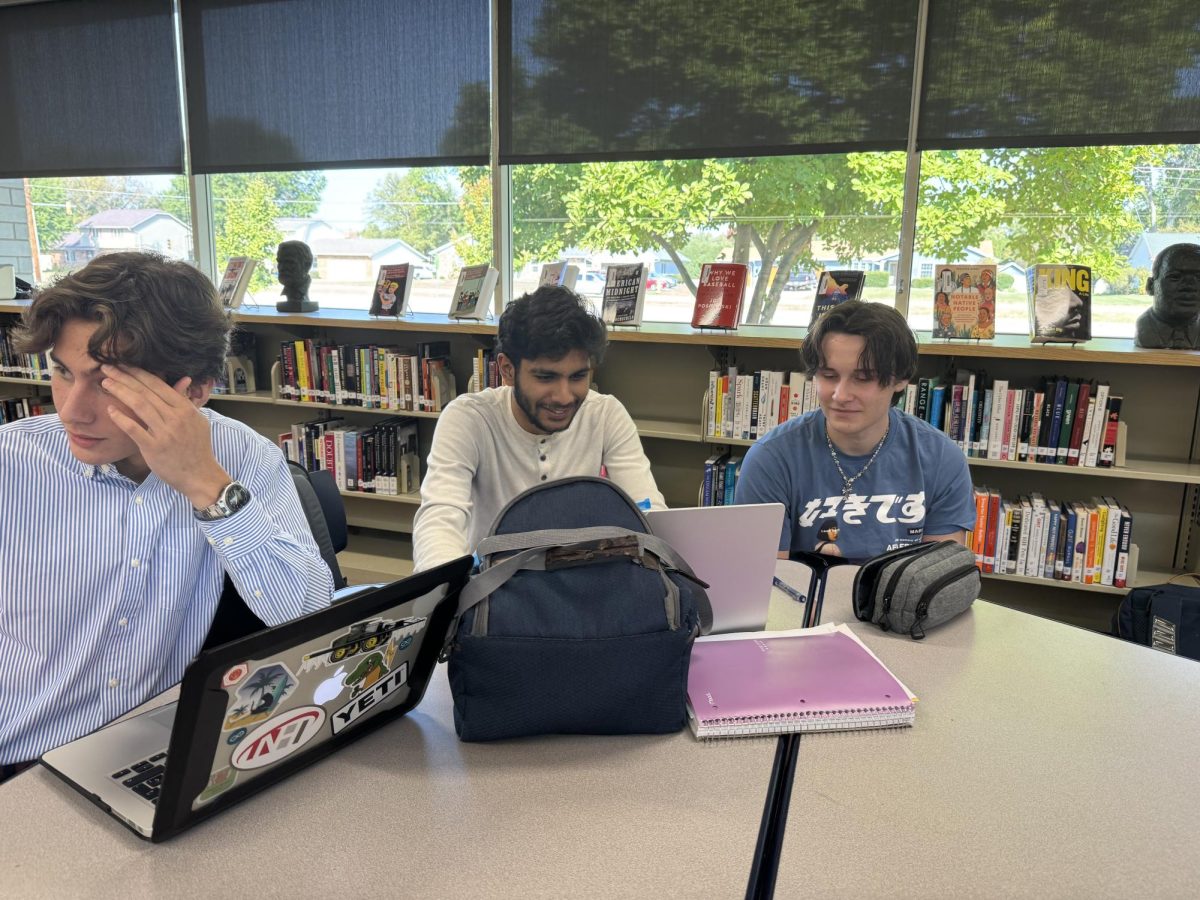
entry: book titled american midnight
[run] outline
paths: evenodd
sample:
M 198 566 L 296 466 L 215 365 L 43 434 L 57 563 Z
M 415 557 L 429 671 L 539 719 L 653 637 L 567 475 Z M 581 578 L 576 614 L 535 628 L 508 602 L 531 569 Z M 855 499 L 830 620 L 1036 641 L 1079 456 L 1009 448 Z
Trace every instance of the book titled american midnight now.
M 603 290 L 602 319 L 607 324 L 621 326 L 637 326 L 641 324 L 647 280 L 647 269 L 644 263 L 614 264 L 607 267 L 605 284 Z
M 1037 264 L 1027 271 L 1030 329 L 1031 342 L 1082 342 L 1091 339 L 1091 269 L 1087 266 L 1064 264 Z

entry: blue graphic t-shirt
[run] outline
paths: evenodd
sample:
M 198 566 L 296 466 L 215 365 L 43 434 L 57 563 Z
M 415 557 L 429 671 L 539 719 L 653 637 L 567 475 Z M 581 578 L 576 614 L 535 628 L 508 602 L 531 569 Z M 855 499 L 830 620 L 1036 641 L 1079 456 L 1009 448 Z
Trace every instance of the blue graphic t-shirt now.
M 975 504 L 968 464 L 962 451 L 947 436 L 924 421 L 891 408 L 888 436 L 876 459 L 845 499 L 842 495 L 843 482 L 825 442 L 825 416 L 819 409 L 776 427 L 747 451 L 736 483 L 735 503 L 783 502 L 786 508 L 779 550 L 814 550 L 821 541 L 833 541 L 846 559 L 867 558 L 902 545 L 919 542 L 925 534 L 939 535 L 974 528 Z M 864 467 L 871 455 L 849 456 L 837 454 L 847 476 L 853 476 Z

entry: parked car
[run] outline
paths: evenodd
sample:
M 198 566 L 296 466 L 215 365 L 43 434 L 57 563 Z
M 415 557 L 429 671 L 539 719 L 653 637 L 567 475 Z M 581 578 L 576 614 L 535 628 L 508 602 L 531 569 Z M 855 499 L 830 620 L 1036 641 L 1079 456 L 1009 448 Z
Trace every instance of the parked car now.
M 657 274 L 659 275 L 650 275 L 647 280 L 647 290 L 668 290 L 678 286 L 678 281 L 669 275 Z
M 576 292 L 586 297 L 598 298 L 602 297 L 605 280 L 605 273 L 590 271 L 579 274 L 575 287 Z

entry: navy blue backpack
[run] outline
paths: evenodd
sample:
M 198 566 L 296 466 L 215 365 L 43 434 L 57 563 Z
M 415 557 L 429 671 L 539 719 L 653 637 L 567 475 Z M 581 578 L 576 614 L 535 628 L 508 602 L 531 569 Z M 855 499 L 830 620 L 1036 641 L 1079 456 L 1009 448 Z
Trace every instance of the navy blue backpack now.
M 499 514 L 490 534 L 477 548 L 481 568 L 460 594 L 459 620 L 447 647 L 456 732 L 463 741 L 479 741 L 552 733 L 622 734 L 674 732 L 685 725 L 688 666 L 693 639 L 711 628 L 712 617 L 707 595 L 689 567 L 666 543 L 651 535 L 646 519 L 626 493 L 605 478 L 579 477 L 540 484 L 518 496 Z
M 1200 660 L 1200 587 L 1169 582 L 1161 584 L 1134 588 L 1124 597 L 1112 619 L 1112 633 L 1120 638 L 1152 647 L 1169 653 Z M 1199 580 L 1200 576 L 1188 576 Z

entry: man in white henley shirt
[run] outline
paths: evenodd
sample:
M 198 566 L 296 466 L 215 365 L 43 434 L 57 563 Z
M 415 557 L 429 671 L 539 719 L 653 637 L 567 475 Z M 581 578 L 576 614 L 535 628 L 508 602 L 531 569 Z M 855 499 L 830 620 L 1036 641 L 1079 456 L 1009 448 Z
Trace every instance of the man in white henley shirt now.
M 445 408 L 438 421 L 421 487 L 422 501 L 414 523 L 414 569 L 419 572 L 473 551 L 504 506 L 522 491 L 543 482 L 577 475 L 606 475 L 636 502 L 648 501 L 650 508 L 666 508 L 632 420 L 617 398 L 589 390 L 594 367 L 600 363 L 607 341 L 604 325 L 574 292 L 562 287 L 543 287 L 512 302 L 499 319 L 497 358 L 504 386 L 458 397 Z

